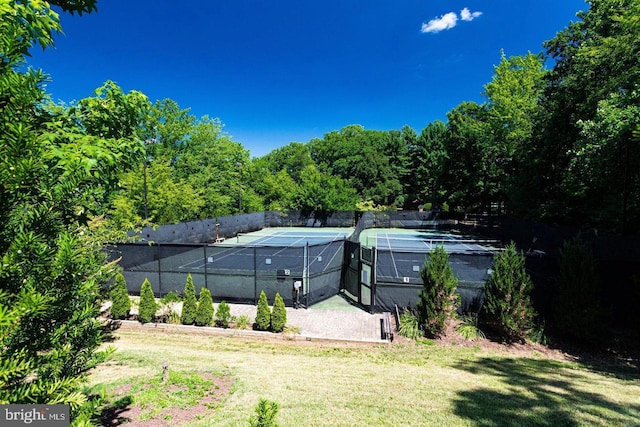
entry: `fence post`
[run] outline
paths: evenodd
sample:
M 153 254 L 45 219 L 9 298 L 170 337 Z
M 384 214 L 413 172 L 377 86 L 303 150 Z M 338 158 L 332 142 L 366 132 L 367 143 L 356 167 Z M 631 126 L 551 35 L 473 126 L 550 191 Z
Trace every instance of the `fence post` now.
M 253 246 L 253 259 L 254 281 L 254 305 L 258 306 L 257 305 L 258 299 L 257 291 L 258 287 L 257 260 L 257 251 L 256 246 Z
M 374 246 L 372 249 L 372 254 L 371 277 L 371 304 L 369 309 L 370 313 L 374 313 L 376 304 L 377 279 L 377 247 Z
M 160 245 L 159 242 L 156 246 L 156 252 L 158 260 L 158 281 L 159 297 L 162 297 L 162 276 L 161 263 L 161 259 L 160 255 L 161 255 Z
M 207 243 L 203 244 L 204 262 L 204 266 L 205 284 L 205 288 L 209 289 L 208 284 L 208 277 L 207 266 L 208 262 L 207 257 Z

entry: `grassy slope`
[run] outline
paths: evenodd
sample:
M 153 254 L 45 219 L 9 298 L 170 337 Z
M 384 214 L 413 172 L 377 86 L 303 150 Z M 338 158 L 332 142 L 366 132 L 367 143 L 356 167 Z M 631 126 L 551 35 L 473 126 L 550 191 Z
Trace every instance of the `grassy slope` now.
M 222 406 L 211 411 L 211 416 L 190 425 L 244 426 L 261 396 L 282 405 L 277 420 L 281 426 L 453 426 L 476 425 L 486 426 L 509 425 L 573 426 L 578 425 L 640 425 L 640 376 L 638 372 L 599 372 L 574 363 L 560 362 L 535 356 L 524 358 L 487 350 L 426 345 L 361 346 L 279 341 L 275 342 L 251 341 L 235 337 L 216 337 L 156 334 L 120 331 L 115 345 L 118 350 L 113 360 L 99 368 L 91 377 L 92 383 L 109 391 L 131 381 L 144 384 L 161 374 L 163 361 L 167 360 L 171 370 L 196 370 L 230 374 L 236 379 L 235 391 Z

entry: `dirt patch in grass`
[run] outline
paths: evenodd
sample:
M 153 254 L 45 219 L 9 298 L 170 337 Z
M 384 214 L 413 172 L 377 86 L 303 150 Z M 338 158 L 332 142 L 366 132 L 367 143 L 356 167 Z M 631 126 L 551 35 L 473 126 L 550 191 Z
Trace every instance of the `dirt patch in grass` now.
M 209 372 L 192 372 L 184 376 L 172 374 L 166 383 L 154 378 L 145 383 L 141 378 L 136 379 L 134 384 L 126 384 L 118 387 L 111 391 L 107 397 L 109 403 L 107 408 L 102 412 L 101 421 L 102 426 L 153 427 L 174 427 L 208 416 L 225 401 L 232 391 L 234 383 L 234 378 L 229 376 L 219 376 Z

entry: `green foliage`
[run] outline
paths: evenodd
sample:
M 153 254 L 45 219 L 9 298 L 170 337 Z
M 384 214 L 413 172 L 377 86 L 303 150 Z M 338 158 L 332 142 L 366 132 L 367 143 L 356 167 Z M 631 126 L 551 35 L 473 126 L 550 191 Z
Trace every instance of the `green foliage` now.
M 171 310 L 166 317 L 165 323 L 179 325 L 181 324 L 181 317 L 179 313 L 177 311 Z
M 411 157 L 413 164 L 413 177 L 408 184 L 415 196 L 411 196 L 422 202 L 430 201 L 432 207 L 438 207 L 443 203 L 442 199 L 445 192 L 444 185 L 445 168 L 447 156 L 446 148 L 448 139 L 447 128 L 443 122 L 435 121 L 425 127 L 416 139 L 415 145 L 412 146 Z
M 417 315 L 409 309 L 405 308 L 400 316 L 399 320 L 400 324 L 398 331 L 399 334 L 409 339 L 417 340 L 421 336 L 423 336 L 423 332 L 420 328 L 419 321 Z
M 250 320 L 248 315 L 244 314 L 236 317 L 232 315 L 231 320 L 234 324 L 234 329 L 237 329 L 242 330 L 247 329 L 250 323 Z
M 216 326 L 224 328 L 228 328 L 232 317 L 230 311 L 230 306 L 226 301 L 222 301 L 218 304 L 218 308 L 215 317 L 215 322 Z M 244 319 L 248 324 L 248 318 Z M 246 328 L 246 323 L 244 327 L 242 329 Z
M 429 255 L 420 271 L 423 282 L 424 288 L 420 293 L 417 305 L 418 318 L 421 329 L 430 336 L 437 337 L 445 333 L 448 322 L 457 305 L 458 297 L 455 293 L 458 282 L 449 263 L 449 257 L 443 245 L 437 245 L 434 251 Z
M 210 326 L 213 321 L 214 310 L 212 298 L 210 291 L 206 288 L 202 288 L 200 292 L 195 319 L 195 324 L 199 326 Z
M 268 331 L 270 327 L 271 323 L 271 310 L 270 310 L 264 289 L 260 294 L 257 306 L 257 311 L 254 326 L 255 329 L 261 331 Z
M 146 278 L 141 286 L 140 295 L 139 313 L 138 318 L 141 323 L 147 323 L 152 322 L 155 318 L 156 311 L 158 310 L 158 306 L 156 302 L 154 294 L 149 281 Z
M 548 345 L 549 341 L 545 333 L 545 322 L 543 321 L 541 322 L 536 322 L 531 329 L 528 334 L 528 339 L 533 342 L 543 345 Z
M 276 293 L 272 312 L 270 321 L 271 323 L 270 327 L 272 332 L 277 333 L 282 332 L 286 326 L 287 318 L 287 314 L 285 305 L 283 299 L 278 292 Z
M 167 305 L 181 302 L 183 300 L 182 299 L 179 294 L 175 291 L 171 291 L 165 295 L 161 298 L 161 303 Z
M 604 340 L 603 334 L 609 322 L 601 304 L 600 285 L 596 271 L 596 263 L 592 251 L 580 236 L 571 240 L 564 242 L 561 254 L 559 276 L 556 282 L 553 309 L 555 325 L 559 333 L 568 338 L 588 343 L 596 343 Z
M 480 339 L 485 339 L 485 334 L 478 328 L 477 321 L 477 316 L 463 316 L 460 322 L 456 327 L 456 331 L 462 338 L 466 340 L 473 341 Z
M 515 244 L 511 243 L 501 252 L 495 255 L 491 275 L 485 286 L 487 300 L 485 305 L 490 323 L 506 342 L 523 342 L 533 324 L 533 319 L 535 314 L 531 301 L 531 293 L 533 289 L 533 285 L 529 275 L 525 269 L 525 256 L 515 248 Z
M 110 290 L 110 295 L 112 304 L 110 310 L 112 318 L 117 319 L 123 319 L 129 316 L 131 307 L 131 303 L 126 282 L 124 277 L 120 272 L 115 276 L 115 281 Z
M 349 125 L 338 131 L 334 131 L 325 135 L 323 139 L 315 139 L 309 142 L 311 156 L 320 171 L 347 181 L 350 187 L 354 189 L 361 200 L 371 200 L 377 205 L 395 205 L 400 206 L 404 203 L 403 186 L 401 180 L 408 172 L 408 147 L 401 132 L 395 131 L 386 132 L 384 131 L 366 130 L 360 125 Z
M 356 197 L 355 191 L 349 187 L 346 181 L 340 177 L 323 174 L 316 166 L 312 165 L 307 167 L 301 172 L 300 183 L 295 194 L 293 196 L 293 208 L 306 211 L 329 212 L 339 210 L 351 210 L 355 207 Z
M 43 1 L 1 1 L 0 9 L 0 400 L 3 404 L 18 403 L 49 403 L 70 404 L 72 422 L 88 421 L 91 417 L 94 402 L 83 391 L 83 384 L 88 372 L 111 354 L 111 350 L 99 351 L 107 333 L 98 319 L 101 305 L 101 289 L 114 278 L 117 268 L 107 262 L 101 246 L 105 243 L 104 222 L 96 214 L 103 210 L 101 203 L 110 189 L 105 183 L 111 182 L 127 165 L 124 159 L 134 143 L 128 134 L 126 139 L 105 138 L 89 134 L 81 123 L 69 123 L 55 111 L 45 110 L 44 73 L 26 66 L 25 59 L 35 45 L 45 48 L 53 44 L 54 34 L 61 31 L 59 16 Z M 54 1 L 70 11 L 89 12 L 95 8 L 95 1 Z M 109 167 L 101 167 L 110 159 Z
M 249 422 L 251 427 L 276 427 L 279 425 L 275 420 L 280 408 L 277 402 L 270 401 L 261 398 L 258 404 L 255 408 L 255 414 L 251 417 Z
M 191 274 L 189 274 L 186 281 L 183 293 L 183 303 L 181 316 L 181 320 L 182 324 L 189 325 L 194 324 L 196 316 L 197 308 L 197 302 L 194 283 Z

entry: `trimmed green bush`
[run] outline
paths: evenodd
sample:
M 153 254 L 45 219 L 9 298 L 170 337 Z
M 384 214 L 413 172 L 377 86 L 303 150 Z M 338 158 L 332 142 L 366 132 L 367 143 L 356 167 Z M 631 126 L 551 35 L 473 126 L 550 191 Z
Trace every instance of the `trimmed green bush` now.
M 555 288 L 553 311 L 556 329 L 562 336 L 576 341 L 595 344 L 603 340 L 608 320 L 601 303 L 600 286 L 596 272 L 596 263 L 595 258 L 591 250 L 579 235 L 570 241 L 564 242 L 561 252 L 559 274 Z
M 264 331 L 268 331 L 270 327 L 271 321 L 271 313 L 265 293 L 263 289 L 260 294 L 257 307 L 257 312 L 255 320 L 254 327 L 257 330 Z
M 273 309 L 271 315 L 271 328 L 272 332 L 277 333 L 282 332 L 286 326 L 287 318 L 286 308 L 283 299 L 278 292 L 277 294 L 276 292 Z
M 195 324 L 199 326 L 210 326 L 213 321 L 214 310 L 212 298 L 208 288 L 201 289 L 195 319 Z
M 535 314 L 530 297 L 533 287 L 530 277 L 526 271 L 524 254 L 516 249 L 515 245 L 512 241 L 505 250 L 495 255 L 492 269 L 493 271 L 485 286 L 487 300 L 485 305 L 490 324 L 506 342 L 524 342 L 526 336 L 533 325 L 533 321 Z
M 424 289 L 420 292 L 417 307 L 419 326 L 429 337 L 438 337 L 444 334 L 451 315 L 456 309 L 459 298 L 455 293 L 459 279 L 453 274 L 448 255 L 443 245 L 437 245 L 434 251 L 429 255 L 420 271 L 420 275 L 423 281 Z
M 131 302 L 128 291 L 126 282 L 124 277 L 120 272 L 115 276 L 115 281 L 110 290 L 110 297 L 112 302 L 111 311 L 111 315 L 113 319 L 123 319 L 129 317 L 131 306 Z
M 140 295 L 139 313 L 138 318 L 141 323 L 148 323 L 153 321 L 158 308 L 150 282 L 146 278 L 141 286 Z
M 194 284 L 191 274 L 189 274 L 186 281 L 183 294 L 183 304 L 181 316 L 181 320 L 182 324 L 189 325 L 194 324 L 196 318 L 197 306 L 197 302 Z
M 230 307 L 226 301 L 221 301 L 218 305 L 218 309 L 215 318 L 215 322 L 216 326 L 224 328 L 228 328 L 231 318 Z
M 279 426 L 275 419 L 279 411 L 279 404 L 276 402 L 266 400 L 261 398 L 258 404 L 255 408 L 255 415 L 251 417 L 249 422 L 251 427 L 277 427 Z

